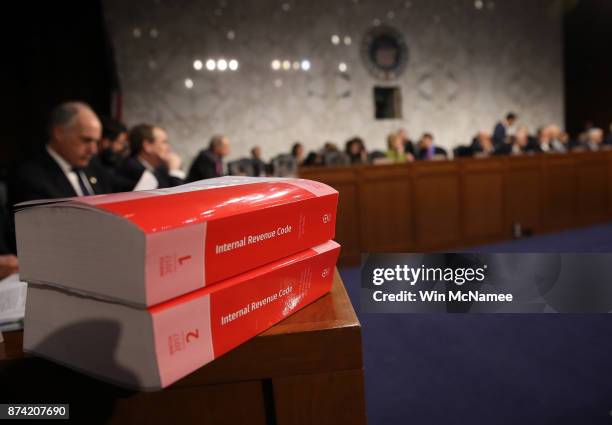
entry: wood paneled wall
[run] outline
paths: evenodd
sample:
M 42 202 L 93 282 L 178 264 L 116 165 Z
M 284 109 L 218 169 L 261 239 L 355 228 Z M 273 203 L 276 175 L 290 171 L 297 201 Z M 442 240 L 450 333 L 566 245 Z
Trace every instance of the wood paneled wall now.
M 362 252 L 386 252 L 447 250 L 504 240 L 512 238 L 514 225 L 518 222 L 523 230 L 538 234 L 612 220 L 612 151 L 508 157 L 500 157 L 392 165 L 362 166 L 335 168 L 301 168 L 300 177 L 325 182 L 340 192 L 336 233 L 336 240 L 342 245 L 341 264 L 358 264 Z

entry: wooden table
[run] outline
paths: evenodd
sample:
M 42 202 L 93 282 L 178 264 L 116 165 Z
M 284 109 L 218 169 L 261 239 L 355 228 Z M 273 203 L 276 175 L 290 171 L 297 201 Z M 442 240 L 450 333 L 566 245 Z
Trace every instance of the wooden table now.
M 480 158 L 463 158 L 447 161 L 423 161 L 393 165 L 370 165 L 343 167 L 304 167 L 299 170 L 300 177 L 327 183 L 340 192 L 335 239 L 342 245 L 340 264 L 359 264 L 362 252 L 416 252 L 449 251 L 468 246 L 474 246 L 512 239 L 516 230 L 531 234 L 540 234 L 605 222 L 612 220 L 612 150 L 596 152 L 576 152 L 565 154 L 545 154 Z
M 84 420 L 88 423 L 120 424 L 127 423 L 150 424 L 291 424 L 366 424 L 360 326 L 340 277 L 336 270 L 332 292 L 253 339 L 193 373 L 165 390 L 147 393 L 131 392 L 106 384 L 45 360 L 25 355 L 22 351 L 22 332 L 4 333 L 5 342 L 0 344 L 0 402 L 69 403 L 71 418 Z

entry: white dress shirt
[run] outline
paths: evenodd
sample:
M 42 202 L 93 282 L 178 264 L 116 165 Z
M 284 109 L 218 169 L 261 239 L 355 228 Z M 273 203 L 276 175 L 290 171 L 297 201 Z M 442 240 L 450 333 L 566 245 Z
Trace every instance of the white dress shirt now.
M 159 188 L 159 183 L 157 179 L 154 174 L 155 169 L 149 162 L 139 157 L 138 156 L 138 161 L 144 166 L 145 170 L 133 190 L 135 191 L 144 190 L 151 190 Z M 170 170 L 169 173 L 171 176 L 179 178 L 184 180 L 186 176 L 182 170 Z
M 73 170 L 73 168 L 61 155 L 56 152 L 47 144 L 46 149 L 49 154 L 55 161 L 63 172 L 77 195 L 78 196 L 82 196 L 84 195 L 81 189 L 78 179 L 77 172 Z M 81 178 L 83 182 L 89 191 L 93 194 L 95 193 L 88 180 L 86 176 L 81 172 Z

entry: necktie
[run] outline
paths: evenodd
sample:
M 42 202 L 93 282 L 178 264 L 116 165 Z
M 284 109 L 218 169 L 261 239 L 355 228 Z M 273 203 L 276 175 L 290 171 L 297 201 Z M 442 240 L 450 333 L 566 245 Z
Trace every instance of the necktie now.
M 89 185 L 85 183 L 86 176 L 85 175 L 80 168 L 73 167 L 73 171 L 76 173 L 79 186 L 84 196 L 93 195 L 92 190 L 91 190 Z
M 215 164 L 216 172 L 218 176 L 222 176 L 223 172 L 222 164 L 220 159 L 216 159 L 215 162 Z

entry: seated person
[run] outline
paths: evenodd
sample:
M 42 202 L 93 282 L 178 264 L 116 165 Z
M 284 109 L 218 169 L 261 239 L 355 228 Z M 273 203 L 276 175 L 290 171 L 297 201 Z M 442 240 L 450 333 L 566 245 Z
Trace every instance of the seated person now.
M 552 142 L 551 139 L 551 135 L 548 127 L 538 129 L 536 137 L 536 143 L 531 145 L 530 150 L 534 152 L 553 152 Z
M 321 153 L 323 165 L 328 166 L 345 166 L 350 164 L 350 159 L 344 152 L 340 151 L 338 147 L 335 143 L 331 142 L 326 142 Z
M 354 137 L 346 142 L 345 149 L 345 153 L 348 157 L 351 164 L 367 164 L 369 161 L 368 154 L 363 140 L 358 137 Z
M 269 165 L 265 163 L 262 159 L 261 147 L 256 146 L 251 149 L 251 159 L 253 166 L 253 176 L 265 176 L 270 174 L 270 169 Z
M 309 152 L 305 159 L 303 161 L 300 165 L 303 166 L 323 166 L 324 162 L 322 150 L 317 150 L 319 151 L 313 151 Z
M 110 193 L 112 190 L 108 173 L 97 162 L 91 161 L 97 152 L 97 145 L 101 137 L 102 128 L 99 120 L 94 112 L 87 104 L 79 102 L 67 102 L 56 107 L 51 113 L 48 130 L 49 140 L 45 148 L 22 164 L 10 174 L 8 187 L 10 204 L 37 199 L 47 199 Z
M 550 142 L 551 151 L 559 153 L 564 153 L 568 151 L 569 138 L 566 133 L 561 131 L 561 130 L 558 126 L 554 124 L 549 124 L 546 128 Z
M 415 150 L 414 143 L 409 138 L 407 133 L 405 129 L 399 129 L 397 133 L 404 147 L 404 152 L 408 154 L 409 153 L 413 160 L 415 155 Z
M 587 136 L 586 144 L 585 145 L 586 149 L 592 151 L 599 151 L 604 143 L 604 134 L 603 129 L 595 127 L 589 130 Z
M 528 130 L 524 127 L 519 128 L 511 139 L 512 140 L 511 151 L 512 154 L 521 154 L 529 151 L 529 147 L 532 142 L 529 135 Z
M 297 142 L 292 145 L 291 154 L 295 159 L 298 166 L 304 165 L 304 149 L 303 145 L 299 142 Z
M 187 179 L 188 182 L 198 181 L 199 180 L 219 177 L 223 175 L 223 158 L 227 156 L 230 148 L 229 141 L 225 136 L 219 135 L 215 135 L 210 139 L 208 148 L 201 151 L 194 160 L 190 168 Z
M 572 150 L 581 151 L 597 151 L 601 149 L 604 144 L 604 134 L 602 128 L 593 127 L 585 132 L 580 134 L 577 141 L 572 145 Z
M 417 159 L 422 160 L 430 160 L 442 158 L 447 158 L 447 154 L 446 150 L 440 147 L 434 145 L 434 141 L 432 133 L 424 133 L 418 143 L 417 148 Z
M 558 135 L 557 139 L 560 144 L 563 148 L 565 150 L 561 150 L 564 152 L 568 152 L 570 150 L 572 141 L 571 140 L 569 133 L 566 131 L 561 131 Z
M 606 146 L 612 145 L 612 124 L 610 124 L 609 131 L 610 131 L 604 142 L 604 145 L 608 145 Z
M 171 151 L 166 131 L 160 127 L 147 124 L 141 124 L 132 128 L 129 133 L 130 156 L 124 160 L 117 170 L 119 175 L 130 181 L 131 190 L 147 190 L 177 186 L 184 182 L 184 172 L 180 169 L 181 163 L 180 157 Z
M 390 133 L 387 137 L 387 147 L 386 156 L 389 161 L 396 163 L 403 163 L 408 161 L 412 161 L 413 158 L 411 154 L 405 152 L 405 149 L 403 141 L 400 136 L 396 133 Z
M 470 147 L 474 155 L 479 156 L 489 156 L 495 154 L 495 148 L 493 144 L 492 137 L 491 133 L 483 130 L 478 133 L 473 139 Z
M 129 155 L 128 132 L 126 127 L 118 121 L 110 118 L 106 118 L 102 120 L 102 136 L 98 144 L 98 155 L 101 165 L 111 169 L 117 168 L 122 161 Z
M 128 132 L 126 126 L 116 120 L 109 118 L 102 119 L 102 137 L 98 145 L 98 155 L 93 160 L 98 162 L 105 168 L 109 175 L 111 185 L 113 192 L 123 192 L 132 190 L 134 186 L 131 180 L 124 177 L 117 171 L 121 164 L 129 155 Z
M 261 177 L 266 176 L 270 174 L 270 167 L 261 157 L 261 147 L 255 145 L 251 150 L 251 160 L 253 163 L 253 175 L 256 177 Z

